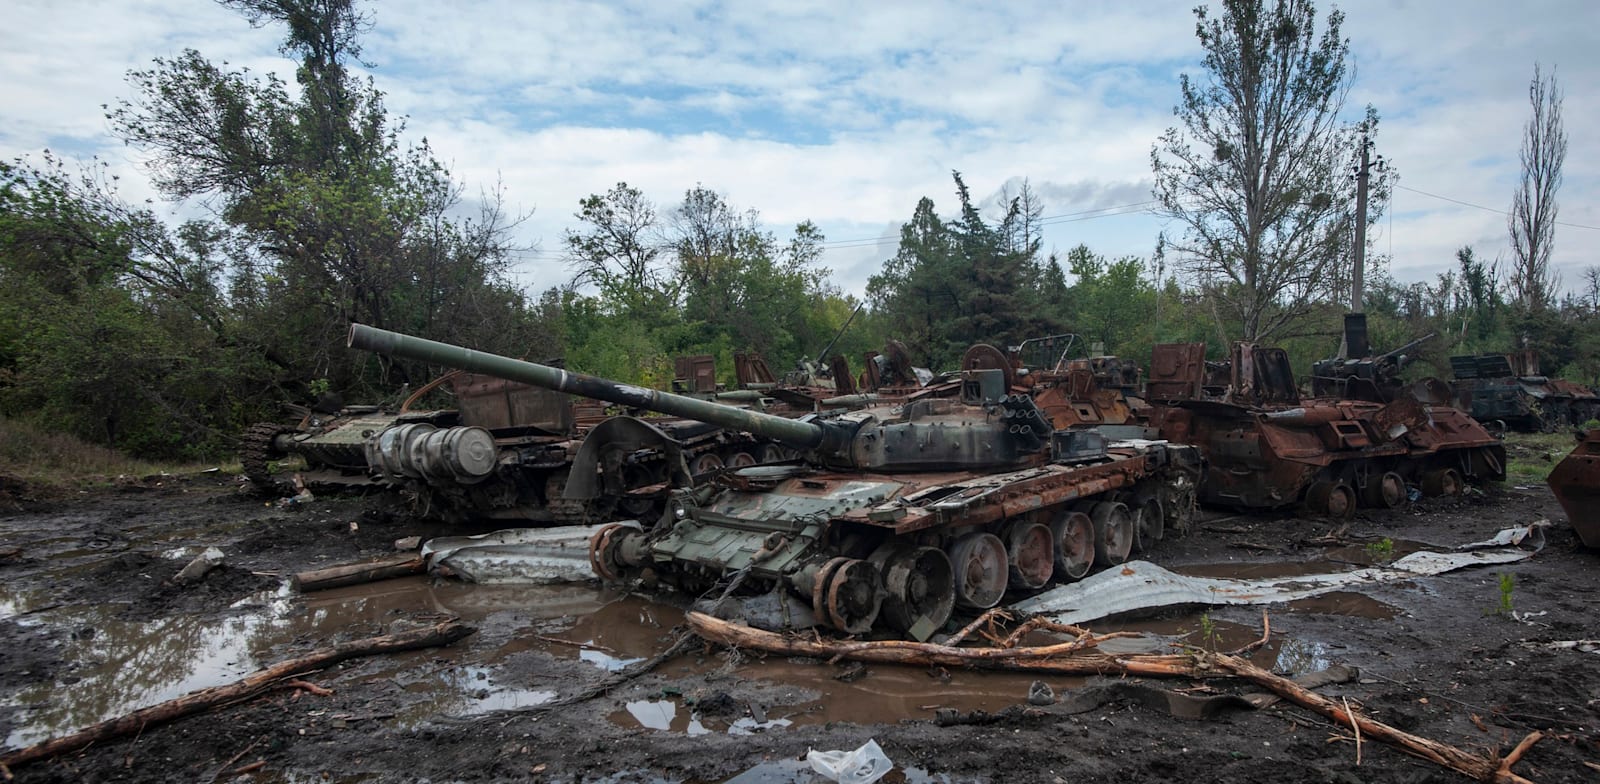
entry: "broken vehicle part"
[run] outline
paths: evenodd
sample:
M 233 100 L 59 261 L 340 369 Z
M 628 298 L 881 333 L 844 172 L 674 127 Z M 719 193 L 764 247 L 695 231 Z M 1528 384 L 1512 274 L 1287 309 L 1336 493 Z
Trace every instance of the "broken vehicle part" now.
M 1600 548 L 1600 429 L 1594 429 L 1586 432 L 1575 448 L 1549 474 L 1547 482 L 1583 544 L 1590 548 Z

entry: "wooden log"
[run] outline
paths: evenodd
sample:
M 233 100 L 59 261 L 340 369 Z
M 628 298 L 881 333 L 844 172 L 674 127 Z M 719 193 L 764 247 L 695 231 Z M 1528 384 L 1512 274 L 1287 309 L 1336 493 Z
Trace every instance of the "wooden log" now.
M 1510 765 L 1543 736 L 1539 732 L 1532 733 L 1504 760 L 1476 755 L 1455 747 L 1408 733 L 1365 716 L 1331 699 L 1301 687 L 1288 679 L 1276 675 L 1240 658 L 1225 653 L 1208 657 L 1212 666 L 1257 684 L 1296 704 L 1320 714 L 1340 724 L 1353 726 L 1368 739 L 1377 739 L 1412 755 L 1458 772 L 1479 781 L 1501 784 L 1532 784 L 1510 770 Z
M 1193 668 L 1193 657 L 1185 655 L 1112 656 L 1090 651 L 1096 642 L 1113 637 L 1088 635 L 1073 641 L 1048 646 L 972 648 L 897 640 L 875 641 L 833 641 L 800 639 L 739 625 L 697 612 L 690 612 L 685 617 L 692 632 L 709 641 L 732 647 L 767 651 L 784 655 L 827 659 L 836 658 L 870 662 L 1018 670 L 1032 672 L 1072 675 L 1119 674 L 1202 677 L 1206 674 Z
M 297 573 L 292 579 L 292 586 L 303 593 L 394 578 L 426 572 L 426 563 L 422 557 L 414 553 L 394 556 L 374 561 L 341 565 Z
M 152 725 L 164 723 L 218 706 L 256 696 L 273 688 L 283 679 L 326 667 L 345 660 L 373 655 L 447 645 L 471 634 L 475 630 L 454 620 L 421 629 L 341 643 L 272 665 L 233 683 L 194 691 L 171 700 L 93 725 L 73 734 L 45 741 L 0 755 L 0 768 L 15 768 L 26 763 L 78 750 L 101 741 L 142 731 Z

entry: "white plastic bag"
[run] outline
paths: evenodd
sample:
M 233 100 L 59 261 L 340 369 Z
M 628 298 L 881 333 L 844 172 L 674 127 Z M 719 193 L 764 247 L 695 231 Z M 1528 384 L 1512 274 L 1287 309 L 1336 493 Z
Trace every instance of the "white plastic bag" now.
M 893 769 L 893 765 L 874 739 L 854 751 L 826 751 L 808 750 L 807 759 L 813 770 L 825 777 L 841 784 L 870 784 L 881 778 Z

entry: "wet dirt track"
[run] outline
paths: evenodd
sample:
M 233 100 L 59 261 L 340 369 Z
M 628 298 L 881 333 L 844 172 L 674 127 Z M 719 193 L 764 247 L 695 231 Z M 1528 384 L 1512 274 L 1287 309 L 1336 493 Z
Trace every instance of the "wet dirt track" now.
M 810 782 L 806 749 L 851 749 L 874 737 L 898 768 L 886 781 L 1414 782 L 1466 780 L 1367 740 L 1358 767 L 1348 732 L 1292 706 L 1191 722 L 1121 697 L 1076 715 L 1025 710 L 1032 676 L 773 659 L 699 647 L 604 695 L 561 708 L 541 709 L 671 645 L 683 612 L 670 604 L 584 585 L 549 587 L 471 586 L 413 578 L 298 597 L 277 575 L 391 552 L 396 537 L 465 532 L 389 515 L 379 499 L 335 498 L 281 510 L 222 483 L 199 479 L 145 484 L 0 515 L 0 544 L 22 550 L 0 567 L 0 734 L 11 749 L 203 687 L 228 682 L 268 664 L 332 643 L 459 617 L 480 631 L 452 647 L 358 660 L 307 677 L 334 695 L 279 692 L 16 771 L 17 781 L 228 781 L 232 766 L 266 763 L 240 780 L 265 782 L 474 781 Z M 1600 656 L 1548 643 L 1599 637 L 1600 559 L 1558 524 L 1542 554 L 1518 565 L 1464 571 L 1270 607 L 1274 638 L 1252 661 L 1291 674 L 1343 663 L 1361 669 L 1358 681 L 1321 689 L 1399 728 L 1473 751 L 1506 751 L 1533 728 L 1547 732 L 1516 770 L 1536 782 L 1600 780 L 1600 708 Z M 1221 519 L 1155 550 L 1150 559 L 1191 574 L 1265 576 L 1357 565 L 1423 545 L 1483 540 L 1501 528 L 1561 514 L 1546 490 L 1500 490 L 1491 499 L 1433 503 L 1403 513 L 1359 515 L 1350 528 L 1354 545 L 1329 549 L 1304 543 L 1334 526 L 1273 516 Z M 1094 624 L 1094 630 L 1135 629 L 1206 647 L 1231 648 L 1259 635 L 1259 609 L 1241 607 Z M 223 549 L 227 562 L 197 586 L 179 589 L 164 582 L 209 544 Z M 939 708 L 997 714 L 990 723 L 941 726 L 933 720 Z M 1058 696 L 1095 687 L 1085 679 L 1047 678 Z M 1502 571 L 1513 575 L 1508 601 L 1523 621 L 1502 612 Z M 1365 546 L 1388 537 L 1393 549 Z

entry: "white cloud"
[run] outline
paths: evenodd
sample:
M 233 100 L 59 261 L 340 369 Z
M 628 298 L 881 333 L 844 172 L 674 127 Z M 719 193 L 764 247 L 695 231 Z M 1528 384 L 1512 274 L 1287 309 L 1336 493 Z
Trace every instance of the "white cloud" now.
M 472 193 L 503 179 L 510 204 L 537 209 L 524 237 L 543 241 L 524 274 L 530 286 L 550 285 L 567 273 L 553 258 L 579 198 L 626 180 L 666 207 L 699 182 L 755 209 L 780 234 L 801 219 L 815 220 L 833 241 L 884 238 L 884 243 L 832 248 L 826 260 L 846 289 L 855 291 L 892 251 L 897 228 L 924 194 L 949 214 L 955 201 L 949 172 L 961 170 L 975 195 L 988 198 L 1011 178 L 1029 177 L 1053 216 L 1149 199 L 1149 146 L 1172 119 L 1179 73 L 1201 73 L 1190 3 L 1011 3 L 988 7 L 956 2 L 629 2 L 453 3 L 389 0 L 366 6 L 374 18 L 364 51 L 391 110 L 409 117 L 409 136 L 426 138 Z M 1346 30 L 1358 68 L 1349 114 L 1372 101 L 1384 116 L 1377 149 L 1399 168 L 1404 186 L 1502 210 L 1518 177 L 1516 153 L 1533 61 L 1557 67 L 1565 91 L 1569 150 L 1561 218 L 1600 226 L 1600 66 L 1590 42 L 1600 11 L 1582 0 L 1523 7 L 1478 0 L 1464 3 L 1400 2 L 1346 4 Z M 0 153 L 8 157 L 55 144 L 113 160 L 131 196 L 149 195 L 132 154 L 109 135 L 100 105 L 128 95 L 123 73 L 188 48 L 292 80 L 292 66 L 278 54 L 279 30 L 250 28 L 240 16 L 207 0 L 22 1 L 8 7 L 9 39 L 0 58 Z M 1431 279 L 1467 243 L 1489 259 L 1506 249 L 1504 217 L 1401 190 L 1377 250 L 1393 250 L 1395 275 L 1404 280 Z M 1081 241 L 1108 255 L 1149 254 L 1161 225 L 1147 215 L 1126 215 L 1050 225 L 1045 244 L 1065 248 Z M 1556 235 L 1556 264 L 1566 270 L 1594 264 L 1592 231 L 1564 226 Z

